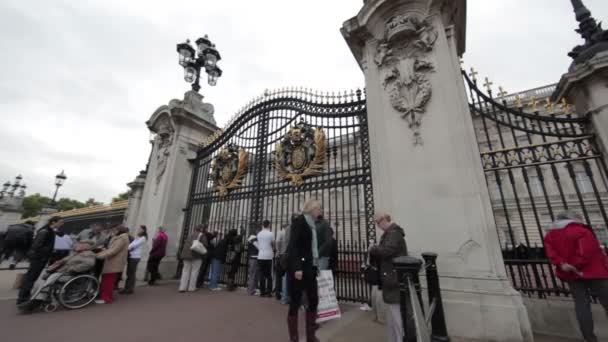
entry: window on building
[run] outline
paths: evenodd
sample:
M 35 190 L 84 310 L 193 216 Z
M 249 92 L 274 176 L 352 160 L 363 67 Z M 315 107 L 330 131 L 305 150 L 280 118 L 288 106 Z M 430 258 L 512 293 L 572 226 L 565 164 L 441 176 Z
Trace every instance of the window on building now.
M 587 175 L 584 171 L 579 171 L 575 172 L 575 179 L 580 192 L 583 193 L 588 193 L 593 192 L 593 188 L 591 182 L 591 181 Z
M 541 181 L 539 176 L 534 172 L 534 173 L 528 175 L 529 180 L 529 184 L 531 195 L 535 197 L 543 196 L 542 182 Z
M 600 243 L 608 245 L 608 229 L 605 227 L 597 227 L 593 229 Z

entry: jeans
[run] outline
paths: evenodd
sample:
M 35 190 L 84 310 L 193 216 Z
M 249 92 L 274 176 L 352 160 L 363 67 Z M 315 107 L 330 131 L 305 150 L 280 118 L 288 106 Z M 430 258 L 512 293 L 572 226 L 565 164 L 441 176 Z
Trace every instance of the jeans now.
M 125 291 L 129 292 L 133 292 L 136 282 L 136 273 L 138 264 L 140 260 L 140 259 L 129 258 L 128 260 L 125 285 L 124 287 Z
M 574 298 L 576 316 L 579 324 L 579 327 L 584 338 L 588 342 L 597 342 L 598 340 L 594 332 L 594 325 L 592 315 L 590 294 L 592 293 L 597 296 L 608 317 L 608 279 L 595 279 L 593 280 L 577 280 L 569 282 L 569 286 Z
M 255 295 L 259 280 L 259 274 L 257 258 L 249 258 L 248 267 L 248 294 L 251 295 Z
M 318 262 L 318 266 L 319 270 L 329 270 L 329 264 L 330 258 L 328 257 L 319 257 Z
M 208 251 L 207 255 L 203 256 L 202 261 L 197 280 L 196 285 L 197 288 L 202 288 L 206 280 L 207 282 L 208 280 L 209 270 L 209 266 L 211 262 L 211 257 L 208 255 L 210 254 Z
M 219 259 L 213 258 L 211 264 L 211 272 L 210 283 L 209 288 L 214 289 L 219 287 L 219 282 L 221 273 L 222 263 Z
M 284 274 L 282 278 L 282 286 L 281 303 L 284 304 L 289 304 L 290 300 L 288 290 L 288 279 L 287 274 Z
M 29 300 L 32 288 L 42 272 L 47 263 L 48 259 L 30 259 L 30 265 L 27 272 L 24 277 L 23 283 L 19 291 L 17 302 L 19 304 Z

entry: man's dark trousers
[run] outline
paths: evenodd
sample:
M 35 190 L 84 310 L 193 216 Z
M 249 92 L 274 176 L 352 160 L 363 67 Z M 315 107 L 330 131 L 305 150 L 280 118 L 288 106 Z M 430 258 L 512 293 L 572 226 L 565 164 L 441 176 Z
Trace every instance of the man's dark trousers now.
M 19 304 L 28 301 L 30 297 L 30 293 L 35 283 L 44 269 L 48 261 L 48 258 L 42 259 L 35 258 L 30 260 L 30 265 L 26 273 L 18 295 L 17 304 Z
M 608 317 L 608 279 L 594 279 L 592 280 L 577 280 L 568 282 L 574 298 L 576 314 L 580 329 L 583 336 L 587 342 L 597 342 L 598 340 L 594 333 L 594 326 L 591 309 L 590 294 L 597 296 Z

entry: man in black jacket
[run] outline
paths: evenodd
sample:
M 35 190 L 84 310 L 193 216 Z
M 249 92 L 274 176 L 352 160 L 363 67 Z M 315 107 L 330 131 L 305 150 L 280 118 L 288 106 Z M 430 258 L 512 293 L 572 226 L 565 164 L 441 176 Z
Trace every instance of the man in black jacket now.
M 28 255 L 30 261 L 30 265 L 22 283 L 17 300 L 17 305 L 19 306 L 24 303 L 27 303 L 30 297 L 31 289 L 43 270 L 52 254 L 54 248 L 55 232 L 63 226 L 64 222 L 62 218 L 58 216 L 55 216 L 50 219 L 48 223 L 37 232 Z
M 4 253 L 3 257 L 0 257 L 0 263 L 4 257 L 5 258 L 9 259 L 9 269 L 13 270 L 17 264 L 24 258 L 32 243 L 34 229 L 33 222 L 29 221 L 23 224 L 17 224 L 9 226 L 6 232 L 4 244 Z

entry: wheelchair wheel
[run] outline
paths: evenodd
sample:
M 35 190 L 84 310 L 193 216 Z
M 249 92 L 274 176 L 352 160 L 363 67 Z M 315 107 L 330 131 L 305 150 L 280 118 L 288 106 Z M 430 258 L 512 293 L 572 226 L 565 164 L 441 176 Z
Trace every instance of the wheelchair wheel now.
M 93 302 L 98 294 L 99 286 L 97 279 L 90 275 L 81 275 L 73 278 L 64 283 L 59 292 L 59 301 L 61 305 L 68 309 L 79 309 Z

